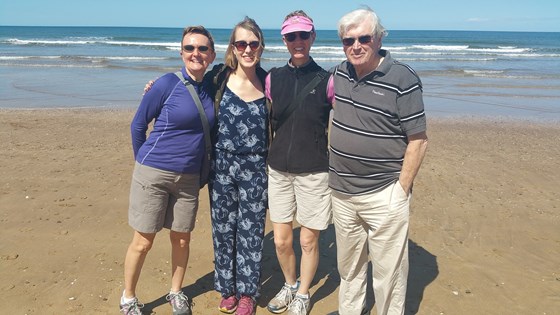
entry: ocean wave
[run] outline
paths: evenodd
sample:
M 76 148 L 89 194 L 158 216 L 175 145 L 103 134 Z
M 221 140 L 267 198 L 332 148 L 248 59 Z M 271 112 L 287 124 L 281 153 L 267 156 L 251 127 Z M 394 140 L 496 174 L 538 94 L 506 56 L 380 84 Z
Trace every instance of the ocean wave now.
M 390 51 L 401 54 L 459 54 L 504 55 L 516 57 L 543 57 L 558 58 L 560 55 L 557 51 L 552 51 L 548 53 L 538 49 L 513 46 L 481 47 L 470 45 L 420 45 L 416 44 L 406 45 L 393 45 L 389 44 L 383 46 Z M 180 42 L 172 42 L 140 41 L 115 40 L 105 37 L 79 37 L 77 38 L 53 39 L 25 39 L 11 38 L 0 41 L 0 43 L 19 46 L 23 45 L 38 46 L 59 46 L 90 45 L 94 44 L 99 45 L 139 47 L 151 47 L 158 49 L 176 51 L 180 51 Z M 320 54 L 340 56 L 345 55 L 340 45 L 321 45 L 311 47 L 312 54 Z M 283 45 L 265 46 L 265 51 L 286 53 L 288 49 Z M 216 44 L 215 48 L 217 52 L 225 52 L 229 44 Z
M 547 76 L 541 74 L 537 75 L 523 74 L 518 74 L 505 70 L 496 70 L 474 69 L 448 69 L 444 70 L 429 70 L 419 71 L 422 76 L 441 76 L 445 77 L 449 76 L 458 77 L 464 77 L 487 78 L 501 79 L 524 80 L 538 80 L 545 79 Z
M 510 46 L 499 46 L 495 48 L 489 47 L 478 47 L 467 45 L 418 45 L 396 46 L 387 45 L 386 48 L 392 51 L 433 51 L 438 52 L 438 51 L 451 53 L 464 52 L 482 52 L 505 53 L 516 53 L 531 52 L 535 50 L 532 48 L 526 48 Z
M 82 45 L 99 43 L 99 41 L 94 39 L 86 40 L 88 39 L 76 40 L 29 40 L 13 39 L 9 39 L 4 42 L 6 42 L 15 45 L 59 45 L 57 46 L 64 45 Z
M 118 41 L 104 41 L 98 43 L 103 44 L 111 45 L 126 46 L 145 46 L 164 47 L 173 47 L 180 48 L 180 43 L 168 42 L 144 42 Z
M 0 56 L 0 60 L 20 60 L 39 59 L 58 59 L 62 56 Z
M 99 45 L 120 46 L 127 46 L 131 47 L 135 46 L 140 47 L 152 47 L 157 49 L 161 49 L 175 51 L 180 51 L 182 45 L 178 42 L 173 42 L 129 41 L 118 41 L 106 39 L 101 39 L 87 38 L 89 39 L 73 40 L 42 40 L 36 39 L 32 40 L 10 39 L 3 41 L 6 43 L 14 45 L 45 46 L 61 46 L 84 45 L 90 45 L 95 44 Z M 223 44 L 215 44 L 215 48 L 217 52 L 225 52 L 228 46 Z
M 396 58 L 400 61 L 412 62 L 410 61 L 431 61 L 429 62 L 436 61 L 446 61 L 444 62 L 455 61 L 475 62 L 494 61 L 498 60 L 498 58 L 459 58 L 461 57 L 455 58 L 439 58 L 433 57 L 435 58 L 423 57 L 412 58 L 408 57 L 398 57 Z
M 409 46 L 406 46 L 403 48 L 408 49 L 414 49 L 433 50 L 442 50 L 446 51 L 465 50 L 469 48 L 469 46 L 467 45 L 413 45 Z
M 339 62 L 343 61 L 346 57 L 317 57 L 313 56 L 313 60 L 317 62 Z M 262 59 L 263 61 L 276 62 L 282 62 L 284 63 L 288 61 L 288 57 L 268 57 L 264 55 L 263 55 Z
M 553 54 L 531 53 L 510 53 L 504 54 L 485 52 L 487 53 L 459 52 L 427 52 L 397 51 L 392 54 L 397 57 L 406 56 L 418 56 L 418 58 L 433 57 L 442 56 L 442 60 L 459 60 L 468 59 L 493 60 L 498 60 L 508 58 L 508 59 L 515 58 L 559 58 L 560 54 Z M 467 58 L 463 57 L 465 56 L 470 56 Z
M 148 46 L 168 48 L 179 49 L 180 47 L 180 42 L 152 42 L 130 41 L 116 41 L 104 38 L 92 38 L 70 39 L 25 39 L 10 38 L 2 42 L 15 45 L 50 45 L 57 46 L 80 45 L 102 44 L 120 46 Z
M 430 45 L 412 45 L 411 47 L 425 50 L 448 51 L 458 51 L 481 52 L 485 52 L 506 53 L 510 53 L 529 52 L 533 49 L 529 48 L 507 47 L 489 48 L 475 47 L 467 45 L 468 46 L 452 46 Z
M 535 51 L 531 48 L 471 48 L 469 47 L 468 51 L 480 52 L 484 52 L 501 53 L 501 54 L 508 53 L 522 53 Z
M 126 60 L 135 61 L 139 61 L 164 60 L 169 60 L 172 58 L 162 57 L 150 57 L 128 56 L 78 56 L 61 55 L 57 56 L 0 56 L 0 60 L 51 60 L 55 59 L 74 60 L 121 60 L 128 61 Z
M 86 64 L 48 64 L 26 63 L 17 63 L 12 64 L 8 63 L 0 63 L 0 66 L 13 66 L 22 67 L 43 68 L 102 68 L 106 67 L 104 65 Z
M 462 70 L 464 73 L 469 74 L 490 74 L 494 75 L 497 74 L 501 74 L 505 72 L 505 70 Z

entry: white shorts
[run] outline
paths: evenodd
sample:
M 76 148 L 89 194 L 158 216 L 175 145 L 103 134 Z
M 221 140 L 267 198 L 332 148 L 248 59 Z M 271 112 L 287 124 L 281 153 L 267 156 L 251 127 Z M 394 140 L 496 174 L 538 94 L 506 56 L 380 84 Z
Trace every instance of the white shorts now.
M 294 221 L 294 213 L 296 221 L 302 226 L 316 230 L 325 230 L 332 221 L 331 198 L 331 191 L 328 185 L 328 172 L 294 174 L 277 171 L 269 167 L 268 170 L 268 185 L 269 207 L 270 218 L 273 223 L 288 223 Z

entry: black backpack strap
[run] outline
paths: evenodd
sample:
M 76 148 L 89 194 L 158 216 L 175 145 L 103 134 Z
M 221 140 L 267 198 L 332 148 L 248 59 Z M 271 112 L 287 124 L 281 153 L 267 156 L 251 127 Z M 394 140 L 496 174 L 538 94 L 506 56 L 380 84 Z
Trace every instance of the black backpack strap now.
M 214 96 L 214 107 L 215 115 L 218 116 L 219 107 L 225 88 L 226 83 L 229 76 L 231 72 L 229 66 L 228 68 L 224 63 L 217 71 L 213 78 L 212 84 L 212 88 L 215 91 Z
M 273 139 L 274 135 L 273 129 L 272 126 L 272 102 L 265 94 L 265 104 L 267 108 L 268 118 L 268 144 L 270 145 Z M 275 70 L 277 68 L 273 67 L 268 71 L 264 70 L 263 68 L 259 66 L 256 71 L 257 76 L 258 76 L 264 90 L 266 90 L 266 79 L 267 76 L 271 75 L 271 72 Z
M 280 113 L 276 121 L 274 128 L 277 131 L 280 127 L 297 108 L 303 103 L 303 99 L 314 89 L 318 86 L 317 85 L 329 74 L 326 71 L 322 70 L 317 72 L 316 76 L 301 90 L 299 94 L 294 95 L 294 99 L 284 111 Z
M 268 110 L 269 116 L 269 121 L 272 121 L 272 102 L 274 102 L 267 97 L 266 100 L 266 105 Z M 276 67 L 272 67 L 267 73 L 268 76 L 270 76 L 270 79 L 268 80 L 272 81 L 272 74 L 276 69 Z M 265 84 L 266 86 L 266 76 L 265 76 L 262 81 L 263 82 L 263 86 L 266 90 Z M 269 125 L 271 125 L 270 123 Z M 258 75 L 258 72 L 257 73 Z

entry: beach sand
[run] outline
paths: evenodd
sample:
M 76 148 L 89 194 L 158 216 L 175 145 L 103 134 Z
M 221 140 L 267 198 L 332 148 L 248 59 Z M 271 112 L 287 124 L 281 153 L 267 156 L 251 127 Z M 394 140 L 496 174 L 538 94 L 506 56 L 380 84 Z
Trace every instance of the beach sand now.
M 560 212 L 558 208 L 560 180 L 560 126 L 543 124 L 467 118 L 463 119 L 429 119 L 429 149 L 422 168 L 415 182 L 410 229 L 410 269 L 407 314 L 560 314 Z M 130 144 L 129 125 L 134 112 L 130 110 L 0 110 L 0 257 L 0 314 L 117 314 L 119 301 L 123 288 L 123 259 L 133 233 L 127 222 L 129 184 L 134 163 Z M 213 290 L 213 259 L 207 192 L 203 189 L 196 229 L 192 234 L 191 255 L 183 290 L 194 299 L 194 314 L 218 314 L 219 295 Z M 137 292 L 146 310 L 159 314 L 172 314 L 164 296 L 169 291 L 170 257 L 168 231 L 159 233 L 144 266 Z M 312 314 L 327 314 L 337 309 L 338 278 L 333 226 L 321 234 L 321 261 L 312 290 Z M 268 221 L 266 234 L 262 294 L 256 314 L 268 314 L 265 305 L 282 285 L 283 279 L 275 255 L 270 225 Z

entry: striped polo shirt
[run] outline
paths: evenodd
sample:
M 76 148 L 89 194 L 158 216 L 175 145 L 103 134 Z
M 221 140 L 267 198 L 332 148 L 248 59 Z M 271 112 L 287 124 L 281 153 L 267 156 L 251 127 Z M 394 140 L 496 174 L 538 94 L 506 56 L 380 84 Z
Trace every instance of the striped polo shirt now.
M 329 184 L 331 188 L 342 193 L 354 195 L 372 192 L 381 189 L 398 180 L 408 142 L 408 136 L 426 131 L 426 120 L 422 95 L 422 85 L 418 76 L 410 67 L 391 58 L 390 53 L 382 49 L 379 53 L 385 57 L 376 70 L 359 80 L 353 67 L 349 62 L 345 61 L 334 69 L 335 105 L 330 142 L 329 173 Z

